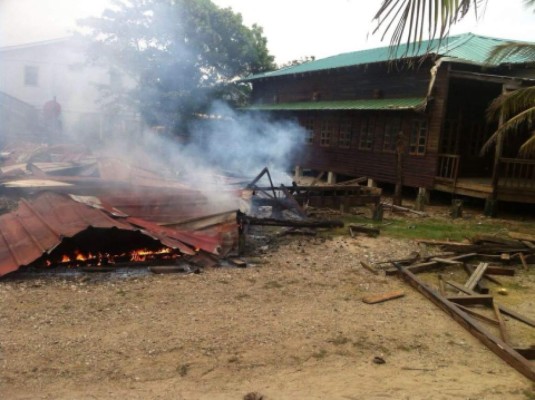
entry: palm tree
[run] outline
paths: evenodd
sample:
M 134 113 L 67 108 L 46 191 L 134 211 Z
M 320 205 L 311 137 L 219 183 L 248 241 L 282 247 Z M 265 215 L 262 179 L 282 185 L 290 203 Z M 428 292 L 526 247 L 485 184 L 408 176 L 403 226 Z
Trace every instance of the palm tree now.
M 478 18 L 480 9 L 486 6 L 488 0 L 384 0 L 373 19 L 378 22 L 373 34 L 383 29 L 382 40 L 391 32 L 391 47 L 394 51 L 406 40 L 406 52 L 419 48 L 425 36 L 430 39 L 437 39 L 439 42 L 447 37 L 452 26 L 471 12 Z M 498 119 L 500 123 L 497 129 L 483 146 L 482 152 L 486 152 L 500 137 L 517 132 L 521 127 L 527 129 L 531 134 L 527 141 L 520 147 L 519 157 L 535 157 L 535 87 L 526 87 L 501 95 L 493 101 L 488 110 L 488 119 Z M 520 56 L 535 60 L 535 45 L 528 43 L 510 42 L 495 47 L 489 56 L 487 62 L 495 65 L 509 57 Z M 535 0 L 524 0 L 525 7 L 530 11 L 535 12 Z
M 481 152 L 482 154 L 488 151 L 492 144 L 496 143 L 499 137 L 517 132 L 522 127 L 531 133 L 529 138 L 520 146 L 519 153 L 519 157 L 535 157 L 535 86 L 520 88 L 510 92 L 502 94 L 492 102 L 487 111 L 487 118 L 490 120 L 498 120 L 500 124 L 497 129 L 491 136 L 483 146 Z M 490 63 L 498 63 L 506 58 L 518 55 L 524 56 L 529 59 L 535 59 L 535 45 L 531 44 L 514 42 L 509 42 L 495 47 L 490 54 L 487 60 Z

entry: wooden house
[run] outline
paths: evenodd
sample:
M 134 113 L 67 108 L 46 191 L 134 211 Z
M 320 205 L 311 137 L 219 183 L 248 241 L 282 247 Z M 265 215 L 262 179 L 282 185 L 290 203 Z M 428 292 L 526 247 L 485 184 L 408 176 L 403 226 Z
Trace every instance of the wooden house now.
M 487 122 L 486 110 L 492 100 L 504 91 L 535 84 L 535 61 L 518 56 L 497 64 L 486 63 L 490 49 L 507 41 L 467 33 L 450 37 L 446 40 L 423 42 L 420 47 L 402 45 L 394 55 L 388 47 L 352 52 L 252 76 L 246 79 L 253 87 L 250 110 L 273 113 L 277 116 L 296 118 L 307 131 L 304 149 L 296 158 L 295 163 L 304 168 L 355 177 L 366 176 L 378 182 L 393 183 L 397 181 L 397 144 L 403 144 L 402 169 L 402 185 L 429 190 L 436 190 L 492 200 L 491 206 L 496 200 L 535 203 L 535 160 L 518 158 L 518 149 L 529 133 L 521 133 L 493 148 L 487 154 L 480 156 L 481 146 L 495 130 L 497 123 Z

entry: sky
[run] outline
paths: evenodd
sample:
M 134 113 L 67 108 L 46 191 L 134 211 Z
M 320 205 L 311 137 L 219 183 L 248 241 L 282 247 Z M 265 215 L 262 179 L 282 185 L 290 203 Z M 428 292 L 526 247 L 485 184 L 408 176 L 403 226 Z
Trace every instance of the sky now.
M 381 43 L 379 35 L 371 35 L 374 25 L 372 21 L 374 14 L 381 4 L 380 0 L 211 0 L 221 7 L 231 7 L 234 11 L 242 14 L 245 24 L 249 26 L 255 23 L 263 27 L 270 51 L 276 58 L 277 64 L 309 56 L 319 58 L 388 44 L 388 38 Z M 106 8 L 110 0 L 0 0 L 0 47 L 50 39 L 66 36 L 76 28 L 76 20 L 91 15 L 99 15 Z M 453 29 L 452 33 L 470 32 L 495 37 L 531 41 L 535 42 L 535 14 L 522 7 L 522 0 L 489 0 L 484 15 L 477 20 L 473 16 L 469 16 Z

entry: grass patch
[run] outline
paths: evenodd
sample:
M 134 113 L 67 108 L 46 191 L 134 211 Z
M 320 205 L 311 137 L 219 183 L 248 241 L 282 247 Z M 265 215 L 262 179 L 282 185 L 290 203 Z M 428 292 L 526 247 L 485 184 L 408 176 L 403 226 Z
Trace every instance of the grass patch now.
M 241 293 L 235 296 L 236 301 L 237 300 L 243 300 L 251 297 L 251 296 L 245 293 Z
M 435 218 L 399 219 L 384 220 L 383 222 L 376 222 L 369 219 L 357 216 L 348 216 L 343 219 L 345 224 L 345 228 L 339 228 L 330 233 L 337 235 L 349 235 L 347 226 L 350 224 L 365 224 L 371 226 L 381 228 L 381 235 L 386 235 L 392 237 L 406 239 L 421 239 L 461 241 L 465 238 L 483 234 L 489 235 L 503 231 L 503 225 L 490 222 L 479 222 L 472 220 L 457 219 L 455 220 Z

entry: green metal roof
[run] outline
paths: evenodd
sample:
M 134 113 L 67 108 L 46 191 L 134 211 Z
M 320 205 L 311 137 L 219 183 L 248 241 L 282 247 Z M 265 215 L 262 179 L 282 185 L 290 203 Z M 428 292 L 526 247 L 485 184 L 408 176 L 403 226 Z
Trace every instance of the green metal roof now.
M 257 104 L 244 108 L 247 110 L 270 111 L 295 111 L 318 110 L 397 110 L 416 109 L 425 106 L 426 98 L 398 98 L 396 99 L 365 99 L 341 101 L 320 101 L 300 102 L 286 103 L 264 104 Z
M 250 81 L 258 79 L 297 74 L 339 68 L 382 62 L 420 57 L 427 53 L 443 57 L 450 57 L 462 61 L 481 65 L 485 63 L 491 49 L 497 45 L 510 42 L 510 40 L 492 38 L 468 33 L 449 37 L 441 41 L 436 39 L 431 41 L 423 41 L 417 49 L 413 44 L 399 46 L 393 55 L 389 46 L 341 54 L 304 63 L 299 65 L 254 75 L 244 79 L 244 81 Z M 499 64 L 510 63 L 534 62 L 535 60 L 518 55 L 504 60 Z

